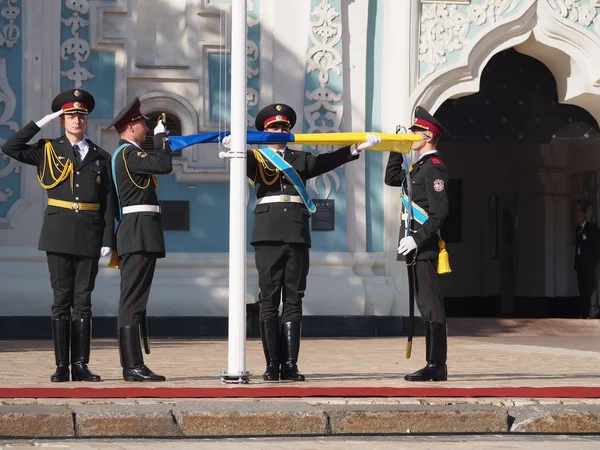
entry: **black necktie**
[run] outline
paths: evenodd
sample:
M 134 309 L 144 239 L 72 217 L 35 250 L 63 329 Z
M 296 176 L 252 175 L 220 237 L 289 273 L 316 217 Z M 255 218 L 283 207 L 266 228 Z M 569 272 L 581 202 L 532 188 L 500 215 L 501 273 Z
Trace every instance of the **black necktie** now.
M 75 158 L 76 162 L 77 160 L 78 165 L 81 164 L 81 156 L 79 148 L 79 147 L 77 144 L 72 146 Z

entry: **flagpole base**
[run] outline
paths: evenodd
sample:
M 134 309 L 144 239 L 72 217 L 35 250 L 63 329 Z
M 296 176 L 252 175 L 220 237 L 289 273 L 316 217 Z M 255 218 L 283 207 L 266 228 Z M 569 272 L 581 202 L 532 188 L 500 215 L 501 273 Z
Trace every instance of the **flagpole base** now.
M 249 372 L 245 371 L 246 372 L 234 373 L 229 373 L 223 372 L 219 375 L 222 382 L 230 384 L 249 384 Z

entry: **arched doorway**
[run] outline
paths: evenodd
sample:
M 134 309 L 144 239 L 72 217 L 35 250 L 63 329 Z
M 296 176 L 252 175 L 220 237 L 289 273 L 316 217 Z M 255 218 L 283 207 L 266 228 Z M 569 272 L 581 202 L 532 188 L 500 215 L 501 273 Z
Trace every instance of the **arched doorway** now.
M 574 207 L 591 205 L 590 219 L 596 220 L 596 177 L 584 175 L 600 169 L 600 135 L 597 122 L 587 111 L 577 106 L 559 103 L 556 81 L 548 68 L 536 59 L 509 48 L 490 59 L 482 74 L 479 93 L 444 102 L 434 115 L 452 132 L 452 137 L 439 145 L 450 175 L 450 185 L 459 183 L 461 194 L 452 209 L 461 211 L 459 238 L 449 243 L 454 273 L 442 278 L 448 314 L 454 316 L 573 317 L 582 316 L 585 306 L 578 303 L 573 267 L 572 225 Z M 580 192 L 578 186 L 586 186 L 587 198 Z

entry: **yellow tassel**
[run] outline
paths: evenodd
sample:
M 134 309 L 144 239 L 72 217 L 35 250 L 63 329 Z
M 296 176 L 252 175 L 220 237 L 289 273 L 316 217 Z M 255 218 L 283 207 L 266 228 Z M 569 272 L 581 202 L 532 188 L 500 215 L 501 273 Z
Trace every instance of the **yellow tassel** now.
M 438 243 L 439 247 L 438 265 L 437 270 L 437 274 L 443 274 L 450 273 L 451 269 L 449 259 L 449 255 L 446 249 L 446 245 L 444 240 L 440 238 Z
M 110 260 L 108 264 L 109 269 L 110 268 L 114 268 L 119 269 L 119 262 L 117 253 L 113 249 L 113 251 L 111 254 Z

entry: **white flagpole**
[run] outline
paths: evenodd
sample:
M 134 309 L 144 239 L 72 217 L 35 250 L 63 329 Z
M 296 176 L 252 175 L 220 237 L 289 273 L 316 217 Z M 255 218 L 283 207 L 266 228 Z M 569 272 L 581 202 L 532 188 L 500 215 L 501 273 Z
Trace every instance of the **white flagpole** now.
M 249 376 L 246 370 L 246 308 L 245 304 L 246 286 L 246 179 L 246 151 L 247 115 L 246 96 L 246 50 L 247 28 L 247 0 L 232 0 L 231 75 L 231 149 L 229 153 L 230 161 L 230 190 L 229 277 L 228 370 L 226 374 L 221 374 L 221 381 L 237 383 L 247 383 Z

